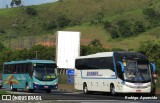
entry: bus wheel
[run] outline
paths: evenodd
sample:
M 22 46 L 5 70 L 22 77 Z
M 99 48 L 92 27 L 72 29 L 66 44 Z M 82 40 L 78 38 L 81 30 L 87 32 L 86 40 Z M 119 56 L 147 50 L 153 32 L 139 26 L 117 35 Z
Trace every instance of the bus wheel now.
M 115 95 L 116 93 L 115 92 L 115 88 L 113 84 L 111 84 L 110 87 L 110 91 L 111 95 Z
M 51 89 L 47 89 L 46 91 L 47 93 L 51 93 Z
M 85 82 L 83 85 L 83 90 L 84 94 L 89 94 L 88 87 L 87 89 L 87 84 Z
M 26 85 L 26 92 L 30 93 L 34 92 L 34 89 L 29 89 L 29 85 L 27 83 Z

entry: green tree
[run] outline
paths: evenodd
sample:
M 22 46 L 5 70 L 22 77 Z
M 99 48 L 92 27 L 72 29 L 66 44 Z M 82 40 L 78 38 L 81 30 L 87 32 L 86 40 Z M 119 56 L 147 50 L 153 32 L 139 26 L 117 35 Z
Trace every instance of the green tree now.
M 100 41 L 101 40 L 95 39 L 91 41 L 88 45 L 82 46 L 81 47 L 80 51 L 81 49 L 80 54 L 82 56 L 83 56 L 96 53 L 100 52 L 104 52 L 109 51 L 109 49 L 103 48 L 103 46 Z
M 0 45 L 0 51 L 2 51 L 5 47 L 1 42 Z
M 160 71 L 160 57 L 159 59 L 160 55 L 160 41 L 144 41 L 144 43 L 143 41 L 138 49 L 138 52 L 140 52 L 147 56 L 151 62 L 155 62 L 159 73 Z
M 56 28 L 57 28 L 56 22 L 54 21 L 48 21 L 43 24 L 43 28 L 46 30 L 52 30 Z
M 118 38 L 120 37 L 117 30 L 115 29 L 110 29 L 111 36 L 113 39 Z
M 126 20 L 122 20 L 118 22 L 117 21 L 118 31 L 119 31 L 119 35 L 123 37 L 128 37 L 132 35 L 131 27 L 131 23 L 130 23 Z
M 133 30 L 135 34 L 137 34 L 145 31 L 145 28 L 143 23 L 139 21 L 136 21 L 133 28 L 135 30 Z
M 105 21 L 104 24 L 104 28 L 107 30 L 112 27 L 111 23 L 109 21 Z
M 30 52 L 34 55 L 31 57 L 36 58 L 37 57 L 39 59 L 47 59 L 54 60 L 55 58 L 55 47 L 48 47 L 41 45 L 36 45 L 32 47 Z
M 89 43 L 89 46 L 102 47 L 102 45 L 100 41 L 101 40 L 95 39 L 93 40 Z
M 22 4 L 21 0 L 12 0 L 10 4 L 11 7 L 18 6 L 20 6 L 21 2 Z
M 102 23 L 104 16 L 105 15 L 101 12 L 98 12 L 91 22 L 91 24 L 97 24 Z
M 37 15 L 37 11 L 33 8 L 32 7 L 28 7 L 24 10 L 27 14 L 32 15 L 34 15 L 32 16 Z
M 58 27 L 63 28 L 69 25 L 70 21 L 66 16 L 62 15 L 57 18 L 57 23 Z
M 156 14 L 156 13 L 153 8 L 147 8 L 143 10 L 143 13 L 150 19 L 151 19 L 155 18 Z

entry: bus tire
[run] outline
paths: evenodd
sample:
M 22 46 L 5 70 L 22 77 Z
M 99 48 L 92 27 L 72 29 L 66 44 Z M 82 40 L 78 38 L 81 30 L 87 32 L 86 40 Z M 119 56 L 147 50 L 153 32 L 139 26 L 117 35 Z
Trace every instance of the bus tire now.
M 115 90 L 114 84 L 111 84 L 110 87 L 110 92 L 112 96 L 116 95 Z
M 31 93 L 34 92 L 34 89 L 29 89 L 29 86 L 27 82 L 26 85 L 26 91 L 27 93 Z
M 47 93 L 51 93 L 51 89 L 47 89 L 46 91 Z
M 86 83 L 84 83 L 83 86 L 83 90 L 84 94 L 89 94 L 88 88 Z

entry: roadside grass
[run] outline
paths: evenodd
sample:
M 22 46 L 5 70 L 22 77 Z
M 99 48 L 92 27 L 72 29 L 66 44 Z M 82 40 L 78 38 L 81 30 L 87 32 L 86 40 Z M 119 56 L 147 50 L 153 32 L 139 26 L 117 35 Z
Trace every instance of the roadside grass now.
M 0 90 L 0 94 L 12 94 L 3 90 Z
M 156 87 L 160 89 L 160 78 L 159 76 Z
M 65 74 L 58 74 L 58 80 L 59 84 L 67 84 L 67 75 Z

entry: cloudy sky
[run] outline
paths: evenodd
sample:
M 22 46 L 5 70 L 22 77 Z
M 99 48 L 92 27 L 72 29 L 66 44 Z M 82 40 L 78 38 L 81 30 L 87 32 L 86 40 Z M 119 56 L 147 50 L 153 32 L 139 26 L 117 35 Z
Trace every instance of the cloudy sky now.
M 36 5 L 46 3 L 58 1 L 59 0 L 21 0 L 24 6 L 29 5 Z M 9 7 L 12 0 L 0 0 L 0 8 L 5 8 L 7 4 Z

